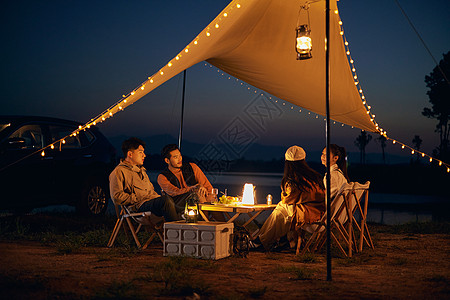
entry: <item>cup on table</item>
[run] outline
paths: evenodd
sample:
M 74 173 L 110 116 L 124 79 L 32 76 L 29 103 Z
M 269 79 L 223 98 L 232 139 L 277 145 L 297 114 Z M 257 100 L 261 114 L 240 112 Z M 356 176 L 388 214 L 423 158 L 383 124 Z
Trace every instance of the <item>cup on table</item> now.
M 218 194 L 218 190 L 217 188 L 213 188 L 211 192 L 212 196 L 213 194 L 212 204 L 217 203 L 218 203 L 218 197 L 217 199 Z

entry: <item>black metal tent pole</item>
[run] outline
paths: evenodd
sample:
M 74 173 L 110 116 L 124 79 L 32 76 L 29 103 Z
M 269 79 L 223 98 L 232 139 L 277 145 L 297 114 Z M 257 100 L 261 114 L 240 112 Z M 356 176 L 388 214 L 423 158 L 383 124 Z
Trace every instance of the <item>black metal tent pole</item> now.
M 184 70 L 183 75 L 183 85 L 182 98 L 181 115 L 179 132 L 178 147 L 181 151 L 182 133 L 183 129 L 184 111 L 185 93 L 186 74 L 186 70 Z
M 331 217 L 330 210 L 331 196 L 330 189 L 331 185 L 330 162 L 330 107 L 330 64 L 329 60 L 330 60 L 329 54 L 330 46 L 330 0 L 326 0 L 326 7 L 325 11 L 326 15 L 326 34 L 325 45 L 326 67 L 325 76 L 326 78 L 325 83 L 326 95 L 325 99 L 326 105 L 326 169 L 326 195 L 327 203 L 326 207 L 327 215 L 327 224 L 326 228 L 327 242 L 327 281 L 332 281 L 331 268 L 331 238 L 330 221 Z

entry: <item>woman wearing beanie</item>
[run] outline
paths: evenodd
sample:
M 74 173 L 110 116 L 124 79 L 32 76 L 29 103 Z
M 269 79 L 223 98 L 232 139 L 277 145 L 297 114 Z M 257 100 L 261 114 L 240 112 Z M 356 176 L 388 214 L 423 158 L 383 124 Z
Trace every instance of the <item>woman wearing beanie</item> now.
M 260 231 L 258 238 L 253 242 L 256 244 L 261 243 L 269 252 L 280 239 L 290 233 L 288 238 L 292 248 L 298 240 L 296 253 L 299 253 L 301 242 L 301 227 L 305 224 L 309 224 L 319 220 L 325 211 L 325 202 L 324 187 L 321 175 L 309 167 L 305 160 L 306 154 L 302 147 L 296 146 L 292 146 L 285 152 L 285 160 L 284 175 L 281 182 L 281 200 L 270 216 L 268 217 Z

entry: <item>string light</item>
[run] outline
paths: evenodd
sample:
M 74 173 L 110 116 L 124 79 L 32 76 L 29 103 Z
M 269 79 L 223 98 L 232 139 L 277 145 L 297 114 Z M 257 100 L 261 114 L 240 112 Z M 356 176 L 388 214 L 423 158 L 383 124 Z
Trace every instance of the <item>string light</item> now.
M 107 117 L 112 117 L 114 113 L 121 111 L 128 105 L 132 105 L 135 100 L 127 104 L 127 95 L 122 95 L 122 99 L 102 113 L 84 125 L 79 127 L 77 131 L 70 135 L 76 136 L 81 130 L 86 130 L 91 125 L 95 126 L 99 122 L 105 121 Z M 353 77 L 355 85 L 361 95 L 362 103 L 365 107 L 366 105 L 365 96 L 359 81 L 357 81 L 358 77 L 356 73 L 356 69 L 354 65 L 354 61 L 350 55 L 350 51 L 348 47 L 349 44 L 344 35 L 344 31 L 341 27 L 340 33 L 343 37 L 346 48 L 345 50 L 351 65 L 351 70 L 353 73 Z M 228 17 L 233 8 L 241 8 L 241 4 L 237 3 L 235 7 L 231 7 L 228 12 L 225 12 L 217 17 L 213 24 L 216 29 L 219 29 L 221 25 L 220 22 L 222 17 Z M 380 134 L 387 138 L 387 133 L 381 129 L 375 120 L 375 114 L 370 115 L 371 106 L 367 106 L 367 113 L 376 127 Z M 139 86 L 140 90 L 145 90 L 145 84 L 154 82 L 154 77 L 148 77 L 148 80 Z M 190 45 L 198 45 L 202 36 L 197 36 Z M 212 36 L 209 26 L 204 30 L 206 37 Z M 450 169 L 449 165 L 438 160 L 440 166 L 445 165 L 448 173 Z M 177 62 L 184 57 L 180 52 L 175 58 Z M 169 67 L 173 66 L 173 62 L 169 61 L 165 67 Z M 185 48 L 183 53 L 188 53 L 189 51 L 189 45 Z M 64 138 L 59 141 L 60 145 L 65 144 Z M 158 75 L 164 75 L 164 70 L 161 69 Z M 406 147 L 410 148 L 413 155 L 415 153 L 414 149 L 406 145 Z M 338 23 L 340 27 L 343 23 L 338 17 Z M 135 95 L 136 89 L 130 92 L 131 96 Z M 429 156 L 423 153 L 422 152 L 422 157 Z M 53 144 L 46 147 L 54 148 Z M 333 12 L 338 15 L 338 9 Z M 292 111 L 295 108 L 291 105 L 290 107 Z M 241 81 L 239 85 L 245 85 Z M 283 106 L 285 106 L 286 102 L 282 102 Z M 430 155 L 430 163 L 433 160 Z M 314 118 L 318 118 L 317 113 Z M 395 144 L 395 140 L 392 140 L 393 144 Z M 405 148 L 404 143 L 401 148 Z M 300 108 L 299 110 L 300 114 L 302 111 Z M 247 90 L 251 90 L 249 86 Z M 279 100 L 275 100 L 276 104 Z M 310 111 L 307 115 L 311 115 Z M 229 76 L 228 79 L 232 79 Z M 258 91 L 254 91 L 256 94 Z M 336 122 L 332 123 L 336 125 Z M 344 127 L 344 124 L 340 125 Z M 354 129 L 354 126 L 350 127 Z M 43 150 L 41 151 L 45 154 Z

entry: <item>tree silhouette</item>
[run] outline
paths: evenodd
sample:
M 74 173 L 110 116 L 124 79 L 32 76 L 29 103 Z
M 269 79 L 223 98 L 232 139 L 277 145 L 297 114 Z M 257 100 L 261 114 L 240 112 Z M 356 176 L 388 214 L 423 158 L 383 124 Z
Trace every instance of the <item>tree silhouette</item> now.
M 356 139 L 354 143 L 356 147 L 360 150 L 360 162 L 361 164 L 365 164 L 366 159 L 365 154 L 365 148 L 372 138 L 373 137 L 369 134 L 365 134 L 367 133 L 365 131 L 361 131 L 361 133 Z
M 387 139 L 382 135 L 379 136 L 379 137 L 375 139 L 376 142 L 380 144 L 382 151 L 382 156 L 383 164 L 387 163 L 386 162 L 385 155 L 385 149 L 387 145 Z
M 431 104 L 431 108 L 425 107 L 422 113 L 426 117 L 439 120 L 436 126 L 435 132 L 439 133 L 440 141 L 440 145 L 438 146 L 436 155 L 442 159 L 446 159 L 450 158 L 449 135 L 450 105 L 450 85 L 447 78 L 449 78 L 450 72 L 450 52 L 443 55 L 443 59 L 439 62 L 439 66 L 436 66 L 430 74 L 424 77 L 426 84 L 429 89 L 427 92 L 428 97 Z
M 422 140 L 419 135 L 415 135 L 413 140 L 412 141 L 413 144 L 415 149 L 418 150 L 420 150 L 421 145 L 423 141 Z M 418 162 L 420 157 L 419 158 L 419 153 L 416 153 L 417 157 L 416 161 Z

